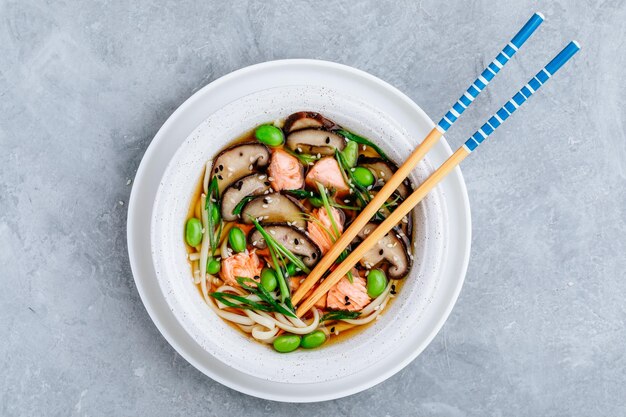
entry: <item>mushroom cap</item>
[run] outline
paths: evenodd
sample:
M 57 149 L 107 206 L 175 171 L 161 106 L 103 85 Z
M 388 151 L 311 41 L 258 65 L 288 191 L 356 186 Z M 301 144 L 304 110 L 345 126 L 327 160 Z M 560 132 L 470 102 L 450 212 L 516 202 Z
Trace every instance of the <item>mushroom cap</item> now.
M 276 192 L 258 196 L 250 200 L 243 208 L 241 213 L 242 221 L 247 224 L 252 223 L 252 218 L 257 219 L 261 224 L 272 223 L 289 223 L 303 230 L 306 226 L 306 221 L 304 217 L 305 209 L 298 201 L 283 193 Z
M 412 264 L 412 260 L 404 240 L 398 235 L 396 231 L 391 230 L 371 248 L 365 253 L 359 262 L 365 267 L 370 269 L 385 261 L 389 263 L 387 274 L 391 279 L 397 279 L 404 278 L 408 273 Z M 359 233 L 357 237 L 363 240 L 379 225 L 370 221 Z
M 317 129 L 322 128 L 328 130 L 332 130 L 339 127 L 334 122 L 324 117 L 319 113 L 307 111 L 302 111 L 291 114 L 286 120 L 283 127 L 284 131 L 288 134 L 295 131 L 304 129 L 313 128 Z
M 277 241 L 294 254 L 302 257 L 303 263 L 308 267 L 312 267 L 318 262 L 321 257 L 321 252 L 319 248 L 304 232 L 293 226 L 283 223 L 271 223 L 263 226 L 264 230 L 272 236 Z M 256 248 L 261 249 L 265 249 L 267 245 L 261 233 L 256 229 L 252 229 L 248 237 L 248 241 Z
M 240 216 L 233 214 L 233 211 L 238 204 L 246 197 L 252 195 L 261 195 L 266 193 L 266 191 L 271 189 L 270 183 L 267 177 L 267 175 L 259 173 L 253 173 L 242 178 L 228 186 L 223 192 L 221 200 L 221 214 L 223 219 L 227 221 L 234 221 Z
M 399 168 L 392 162 L 386 161 L 380 158 L 363 157 L 361 156 L 358 160 L 358 165 L 369 169 L 375 177 L 376 181 L 375 185 L 384 185 Z M 397 191 L 400 196 L 405 199 L 412 193 L 413 188 L 409 179 L 407 178 L 398 186 Z
M 309 154 L 334 155 L 336 149 L 341 151 L 345 146 L 345 139 L 337 134 L 326 130 L 309 128 L 295 131 L 288 135 L 286 141 L 286 146 L 295 152 Z
M 216 157 L 211 171 L 218 181 L 218 188 L 221 194 L 229 185 L 246 176 L 268 165 L 270 160 L 270 150 L 264 145 L 257 142 L 250 142 L 232 146 L 224 150 Z

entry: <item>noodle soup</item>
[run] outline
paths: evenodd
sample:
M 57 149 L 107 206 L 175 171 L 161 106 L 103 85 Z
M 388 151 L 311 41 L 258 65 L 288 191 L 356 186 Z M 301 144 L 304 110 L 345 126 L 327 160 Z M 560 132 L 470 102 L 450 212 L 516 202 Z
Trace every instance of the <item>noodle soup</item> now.
M 184 229 L 184 236 L 194 279 L 204 299 L 213 312 L 259 342 L 271 345 L 279 352 L 320 347 L 349 330 L 361 328 L 377 319 L 394 296 L 402 279 L 408 274 L 412 264 L 412 224 L 410 215 L 406 217 L 359 261 L 304 317 L 298 318 L 291 300 L 292 295 L 334 242 L 398 168 L 375 143 L 343 128 L 318 113 L 298 112 L 282 121 L 261 125 L 220 152 L 214 160 L 208 161 L 197 198 L 193 200 Z M 412 192 L 412 186 L 407 179 L 397 189 L 336 262 L 337 264 Z

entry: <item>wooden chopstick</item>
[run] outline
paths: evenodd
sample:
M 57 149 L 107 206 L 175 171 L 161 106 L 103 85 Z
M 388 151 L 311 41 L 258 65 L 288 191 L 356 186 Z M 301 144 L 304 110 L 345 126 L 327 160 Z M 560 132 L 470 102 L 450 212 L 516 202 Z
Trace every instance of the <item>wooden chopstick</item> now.
M 347 257 L 318 287 L 298 308 L 296 313 L 300 317 L 304 314 L 324 295 L 362 258 L 364 254 L 390 231 L 405 216 L 439 183 L 490 135 L 536 91 L 581 48 L 576 41 L 572 41 L 567 46 L 508 101 L 459 148 L 409 196 L 354 250 Z
M 534 32 L 545 18 L 539 13 L 535 13 L 522 28 L 503 49 L 445 115 L 394 174 L 339 238 L 311 272 L 292 297 L 292 303 L 296 306 L 319 280 L 363 228 L 434 145 L 451 126 L 517 51 Z

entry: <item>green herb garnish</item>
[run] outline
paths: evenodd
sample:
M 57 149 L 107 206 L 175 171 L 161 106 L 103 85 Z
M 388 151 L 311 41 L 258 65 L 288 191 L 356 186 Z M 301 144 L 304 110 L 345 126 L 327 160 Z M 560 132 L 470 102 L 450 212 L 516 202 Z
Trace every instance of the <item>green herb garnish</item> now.
M 361 312 L 351 311 L 337 310 L 333 310 L 326 313 L 322 316 L 320 321 L 331 321 L 347 319 L 355 319 L 360 316 Z
M 382 149 L 372 142 L 365 138 L 355 134 L 343 129 L 341 129 L 334 132 L 348 139 L 353 141 L 370 147 L 374 149 L 380 156 L 384 161 L 389 161 L 389 159 L 386 155 Z
M 317 182 L 317 186 L 321 196 L 325 210 L 330 220 L 334 233 L 330 235 L 332 242 L 335 243 L 338 238 L 339 238 L 340 234 L 338 226 L 334 218 L 332 210 L 325 187 L 321 183 Z M 353 283 L 353 275 L 351 271 L 347 271 L 347 276 L 350 283 Z M 345 249 L 342 253 L 344 259 L 348 256 L 347 255 L 347 251 Z M 343 259 L 340 259 L 341 262 Z
M 308 166 L 310 165 L 319 159 L 316 155 L 312 155 L 308 154 L 300 153 L 295 152 L 287 148 L 284 148 L 285 151 L 291 155 L 297 158 L 303 165 Z
M 264 229 L 260 224 L 256 218 L 250 217 L 251 220 L 257 229 L 261 233 L 265 240 L 267 244 L 273 246 L 280 254 L 289 259 L 295 266 L 301 270 L 306 273 L 310 273 L 310 270 L 299 257 L 294 254 L 283 245 L 275 239 L 268 233 Z
M 217 178 L 214 176 L 209 184 L 205 204 L 205 209 L 208 215 L 208 225 L 209 243 L 212 255 L 215 255 L 215 251 L 217 250 L 217 244 L 220 239 L 223 226 L 223 222 L 219 219 L 219 227 L 216 232 L 216 225 L 213 218 L 213 210 L 216 206 L 219 210 L 219 188 Z
M 243 296 L 235 294 L 220 292 L 216 292 L 209 294 L 214 298 L 220 301 L 224 304 L 230 307 L 255 310 L 270 312 L 277 312 L 288 316 L 296 318 L 295 311 L 289 298 L 286 306 L 279 304 L 264 287 L 252 279 L 244 277 L 236 277 L 237 281 L 241 287 L 259 298 L 261 301 L 253 301 Z M 248 285 L 247 283 L 253 283 L 255 286 Z
M 249 195 L 245 197 L 235 206 L 235 207 L 232 211 L 233 216 L 234 215 L 238 215 L 242 213 L 241 212 L 244 206 L 250 201 L 256 197 L 255 195 Z
M 345 182 L 346 182 L 361 204 L 363 208 L 371 201 L 371 197 L 369 191 L 365 188 L 360 187 L 355 181 L 350 168 L 345 160 L 344 156 L 336 150 L 335 152 L 335 156 L 338 162 L 339 167 Z
M 295 197 L 299 199 L 303 199 L 316 196 L 315 195 L 315 193 L 301 189 L 294 189 L 290 190 L 284 190 L 284 192 Z

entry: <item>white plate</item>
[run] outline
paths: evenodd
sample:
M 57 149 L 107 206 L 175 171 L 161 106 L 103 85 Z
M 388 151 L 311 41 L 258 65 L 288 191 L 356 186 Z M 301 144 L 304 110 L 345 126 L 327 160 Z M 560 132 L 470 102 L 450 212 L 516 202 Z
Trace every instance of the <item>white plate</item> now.
M 458 296 L 467 266 L 470 242 L 470 215 L 465 187 L 459 169 L 446 179 L 424 202 L 416 218 L 418 229 L 418 263 L 396 301 L 378 323 L 351 339 L 319 350 L 280 355 L 247 340 L 216 318 L 206 307 L 190 282 L 182 242 L 182 224 L 193 186 L 200 174 L 203 161 L 210 158 L 228 140 L 262 122 L 303 109 L 318 110 L 351 129 L 378 138 L 396 159 L 402 159 L 434 124 L 416 105 L 394 88 L 372 76 L 352 68 L 321 61 L 289 60 L 271 62 L 242 69 L 213 82 L 186 101 L 168 120 L 156 135 L 139 167 L 129 205 L 128 226 L 129 255 L 138 290 L 151 317 L 163 335 L 178 352 L 197 368 L 212 378 L 239 391 L 267 399 L 300 402 L 327 400 L 364 390 L 399 371 L 423 350 L 442 326 Z M 428 162 L 438 166 L 452 152 L 443 140 L 429 153 Z M 416 172 L 418 182 L 426 177 L 432 166 L 425 162 Z M 151 243 L 156 256 L 150 256 Z

